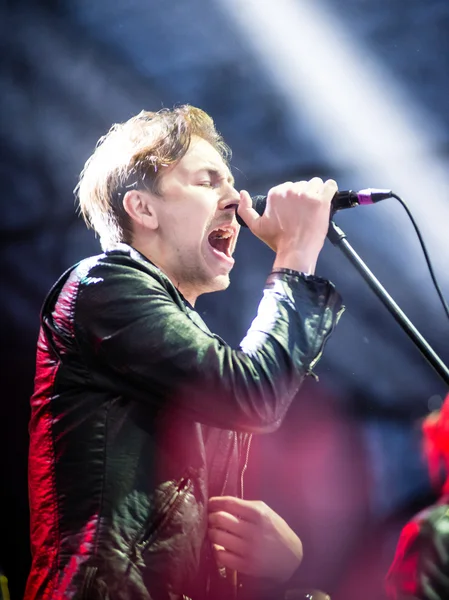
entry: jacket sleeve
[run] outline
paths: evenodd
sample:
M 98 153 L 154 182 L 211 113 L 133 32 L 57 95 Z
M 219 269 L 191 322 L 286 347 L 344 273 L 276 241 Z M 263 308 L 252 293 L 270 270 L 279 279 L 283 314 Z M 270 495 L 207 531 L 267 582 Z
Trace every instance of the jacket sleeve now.
M 123 261 L 117 264 L 112 261 L 107 264 L 97 264 L 82 280 L 75 307 L 75 334 L 82 353 L 94 368 L 89 368 L 93 378 L 92 386 L 110 387 L 111 392 L 139 400 L 164 405 L 169 402 L 181 410 L 186 410 L 194 420 L 213 426 L 250 432 L 273 431 L 279 426 L 305 374 L 309 372 L 320 357 L 324 344 L 334 327 L 341 310 L 340 297 L 329 282 L 313 277 L 276 273 L 269 276 L 257 314 L 239 349 L 232 349 L 216 336 L 202 330 L 175 300 L 168 287 L 147 272 Z
M 446 600 L 449 596 L 449 517 L 447 511 L 447 506 L 442 510 L 441 506 L 431 508 L 425 519 L 415 519 L 411 521 L 403 528 L 397 547 L 395 556 L 387 576 L 386 583 L 387 597 L 392 600 Z

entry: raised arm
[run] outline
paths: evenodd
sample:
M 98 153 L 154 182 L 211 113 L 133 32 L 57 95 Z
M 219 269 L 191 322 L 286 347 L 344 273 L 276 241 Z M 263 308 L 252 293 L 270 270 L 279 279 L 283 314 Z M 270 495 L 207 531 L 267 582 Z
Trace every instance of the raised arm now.
M 253 432 L 274 430 L 278 427 L 305 374 L 309 372 L 319 357 L 325 342 L 337 321 L 341 305 L 340 298 L 329 282 L 313 277 L 276 273 L 269 276 L 257 316 L 238 350 L 232 349 L 216 336 L 203 330 L 192 320 L 179 295 L 169 281 L 150 265 L 119 254 L 111 253 L 90 267 L 88 273 L 76 275 L 82 279 L 76 305 L 76 338 L 84 356 L 97 367 L 90 370 L 93 385 L 111 385 L 111 390 L 147 403 L 164 405 L 168 403 L 188 412 L 195 420 L 214 426 Z

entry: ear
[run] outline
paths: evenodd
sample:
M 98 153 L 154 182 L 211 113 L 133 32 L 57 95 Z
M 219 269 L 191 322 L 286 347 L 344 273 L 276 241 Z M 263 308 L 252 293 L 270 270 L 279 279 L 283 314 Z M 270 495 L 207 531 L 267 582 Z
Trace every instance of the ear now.
M 123 199 L 123 205 L 124 209 L 134 223 L 148 229 L 156 230 L 158 226 L 158 220 L 152 196 L 149 192 L 144 192 L 140 190 L 129 190 L 125 195 Z

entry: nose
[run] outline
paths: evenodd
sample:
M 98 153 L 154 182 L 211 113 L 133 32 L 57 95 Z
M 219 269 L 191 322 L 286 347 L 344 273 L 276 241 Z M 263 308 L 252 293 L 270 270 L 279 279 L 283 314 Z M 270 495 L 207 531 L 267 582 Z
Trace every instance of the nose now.
M 219 210 L 236 210 L 240 202 L 240 195 L 234 187 L 230 184 L 228 184 L 219 202 Z

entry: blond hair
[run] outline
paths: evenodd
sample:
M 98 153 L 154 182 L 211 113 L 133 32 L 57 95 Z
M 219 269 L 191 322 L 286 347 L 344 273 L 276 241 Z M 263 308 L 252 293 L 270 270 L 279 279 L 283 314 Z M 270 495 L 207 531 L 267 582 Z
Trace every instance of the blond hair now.
M 159 194 L 159 181 L 164 167 L 174 164 L 184 156 L 188 149 L 193 135 L 203 138 L 217 150 L 227 165 L 232 153 L 216 129 L 212 118 L 202 110 L 188 105 L 183 105 L 172 109 L 163 109 L 158 112 L 143 111 L 123 123 L 113 125 L 109 132 L 98 141 L 94 153 L 87 161 L 80 175 L 80 180 L 74 191 L 78 198 L 81 213 L 88 226 L 93 228 L 99 237 L 102 247 L 106 248 L 119 242 L 132 243 L 132 228 L 130 219 L 123 206 L 123 197 L 128 189 L 145 189 L 155 194 Z

